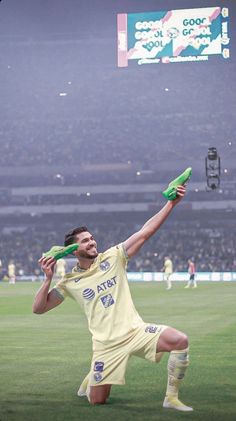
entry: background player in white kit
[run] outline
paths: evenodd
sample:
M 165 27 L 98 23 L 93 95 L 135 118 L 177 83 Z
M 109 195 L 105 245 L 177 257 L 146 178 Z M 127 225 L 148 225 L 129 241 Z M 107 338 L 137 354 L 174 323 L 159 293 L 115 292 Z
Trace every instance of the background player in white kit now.
M 168 369 L 168 378 L 166 396 L 163 403 L 163 407 L 176 409 L 182 411 L 192 411 L 192 408 L 185 405 L 178 399 L 178 392 L 189 362 L 188 338 L 184 333 L 165 325 L 145 323 L 136 311 L 131 296 L 128 283 L 126 269 L 128 260 L 136 254 L 142 246 L 160 227 L 175 206 L 183 197 L 185 193 L 185 187 L 179 186 L 177 190 L 178 195 L 176 199 L 168 202 L 159 212 L 146 222 L 142 228 L 122 243 L 109 249 L 103 253 L 98 253 L 96 241 L 86 227 L 78 227 L 65 236 L 65 246 L 77 242 L 79 246 L 78 250 L 73 253 L 78 259 L 78 265 L 49 291 L 56 261 L 53 257 L 42 257 L 39 262 L 45 274 L 44 283 L 36 295 L 33 306 L 33 311 L 39 314 L 44 313 L 62 303 L 66 297 L 71 297 L 81 304 L 87 317 L 89 329 L 92 335 L 93 345 L 93 355 L 89 374 L 85 378 L 78 392 L 80 396 L 86 394 L 90 403 L 95 404 L 104 404 L 109 396 L 113 384 L 124 384 L 126 367 L 128 361 L 131 356 L 136 356 L 147 359 L 153 362 L 159 362 L 164 352 L 169 352 Z

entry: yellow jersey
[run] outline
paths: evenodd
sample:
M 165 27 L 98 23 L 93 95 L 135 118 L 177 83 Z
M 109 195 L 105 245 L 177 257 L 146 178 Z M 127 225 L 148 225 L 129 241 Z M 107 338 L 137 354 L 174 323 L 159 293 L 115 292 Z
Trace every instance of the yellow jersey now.
M 13 263 L 9 263 L 8 266 L 8 276 L 10 277 L 14 277 L 15 275 L 15 264 Z
M 61 278 L 65 276 L 66 270 L 66 263 L 65 259 L 61 258 L 62 259 L 57 260 L 56 268 L 56 272 L 55 275 L 59 278 Z
M 172 274 L 173 270 L 173 265 L 171 260 L 170 259 L 166 259 L 164 263 L 164 269 L 165 273 L 170 274 Z
M 98 255 L 88 270 L 85 270 L 75 267 L 71 273 L 67 273 L 63 279 L 56 284 L 55 289 L 62 298 L 71 297 L 81 305 L 87 317 L 89 330 L 91 332 L 94 343 L 99 342 L 107 345 L 111 343 L 127 337 L 135 329 L 144 323 L 134 306 L 129 287 L 126 270 L 128 257 L 124 249 L 123 244 L 119 244 Z

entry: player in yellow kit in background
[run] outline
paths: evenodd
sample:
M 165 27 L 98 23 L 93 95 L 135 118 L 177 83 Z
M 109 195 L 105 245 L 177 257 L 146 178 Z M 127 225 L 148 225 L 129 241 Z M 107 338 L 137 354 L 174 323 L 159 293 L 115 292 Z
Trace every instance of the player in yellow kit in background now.
M 172 288 L 171 275 L 172 277 L 173 271 L 173 264 L 169 256 L 166 256 L 164 259 L 164 265 L 162 270 L 164 271 L 164 279 L 166 283 L 167 287 L 166 289 L 168 290 Z
M 11 284 L 15 284 L 16 280 L 16 268 L 15 264 L 13 260 L 10 260 L 9 264 L 8 262 L 8 273 L 9 283 Z
M 55 271 L 55 277 L 57 280 L 63 278 L 65 276 L 66 272 L 66 260 L 62 258 L 61 258 L 59 259 L 58 259 L 56 264 Z
M 109 249 L 103 253 L 98 253 L 96 241 L 86 227 L 79 227 L 68 233 L 65 237 L 65 246 L 78 242 L 80 247 L 73 253 L 78 260 L 77 266 L 50 290 L 56 261 L 53 257 L 42 257 L 39 262 L 45 275 L 45 281 L 37 293 L 33 305 L 33 311 L 39 314 L 44 313 L 61 304 L 66 297 L 72 298 L 81 304 L 87 317 L 89 329 L 92 335 L 93 347 L 93 354 L 90 371 L 82 383 L 78 392 L 79 396 L 87 395 L 90 404 L 104 404 L 109 396 L 113 384 L 124 384 L 127 362 L 131 356 L 137 356 L 153 362 L 159 362 L 164 352 L 169 352 L 168 367 L 168 378 L 166 394 L 163 404 L 163 408 L 171 408 L 182 411 L 192 411 L 192 408 L 182 403 L 178 398 L 179 387 L 184 377 L 189 361 L 188 337 L 184 333 L 166 325 L 145 323 L 135 309 L 129 289 L 126 269 L 128 260 L 134 256 L 148 239 L 156 232 L 185 194 L 185 187 L 180 185 L 177 189 L 177 198 L 166 203 L 161 210 L 145 223 L 142 228 L 122 243 Z

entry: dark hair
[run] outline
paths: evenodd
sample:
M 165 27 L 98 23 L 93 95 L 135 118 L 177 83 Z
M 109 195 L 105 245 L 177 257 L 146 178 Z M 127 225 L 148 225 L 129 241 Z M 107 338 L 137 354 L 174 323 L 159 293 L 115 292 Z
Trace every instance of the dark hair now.
M 78 227 L 68 232 L 65 236 L 64 242 L 64 246 L 67 246 L 76 242 L 76 240 L 75 238 L 77 234 L 84 232 L 88 232 L 88 228 L 85 226 L 80 226 L 82 227 Z

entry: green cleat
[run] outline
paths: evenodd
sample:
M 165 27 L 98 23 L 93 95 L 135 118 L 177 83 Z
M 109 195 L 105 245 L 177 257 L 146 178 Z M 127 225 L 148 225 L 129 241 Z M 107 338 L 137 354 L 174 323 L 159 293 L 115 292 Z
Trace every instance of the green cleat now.
M 181 174 L 169 184 L 168 188 L 164 191 L 161 193 L 165 196 L 164 197 L 171 201 L 175 200 L 177 196 L 177 188 L 179 185 L 183 185 L 189 180 L 192 173 L 192 169 L 193 168 L 189 167 Z
M 48 252 L 44 253 L 43 252 L 43 257 L 52 257 L 56 260 L 58 260 L 64 257 L 69 254 L 73 253 L 74 251 L 78 249 L 79 245 L 80 244 L 71 244 L 66 247 L 60 246 L 53 246 Z

